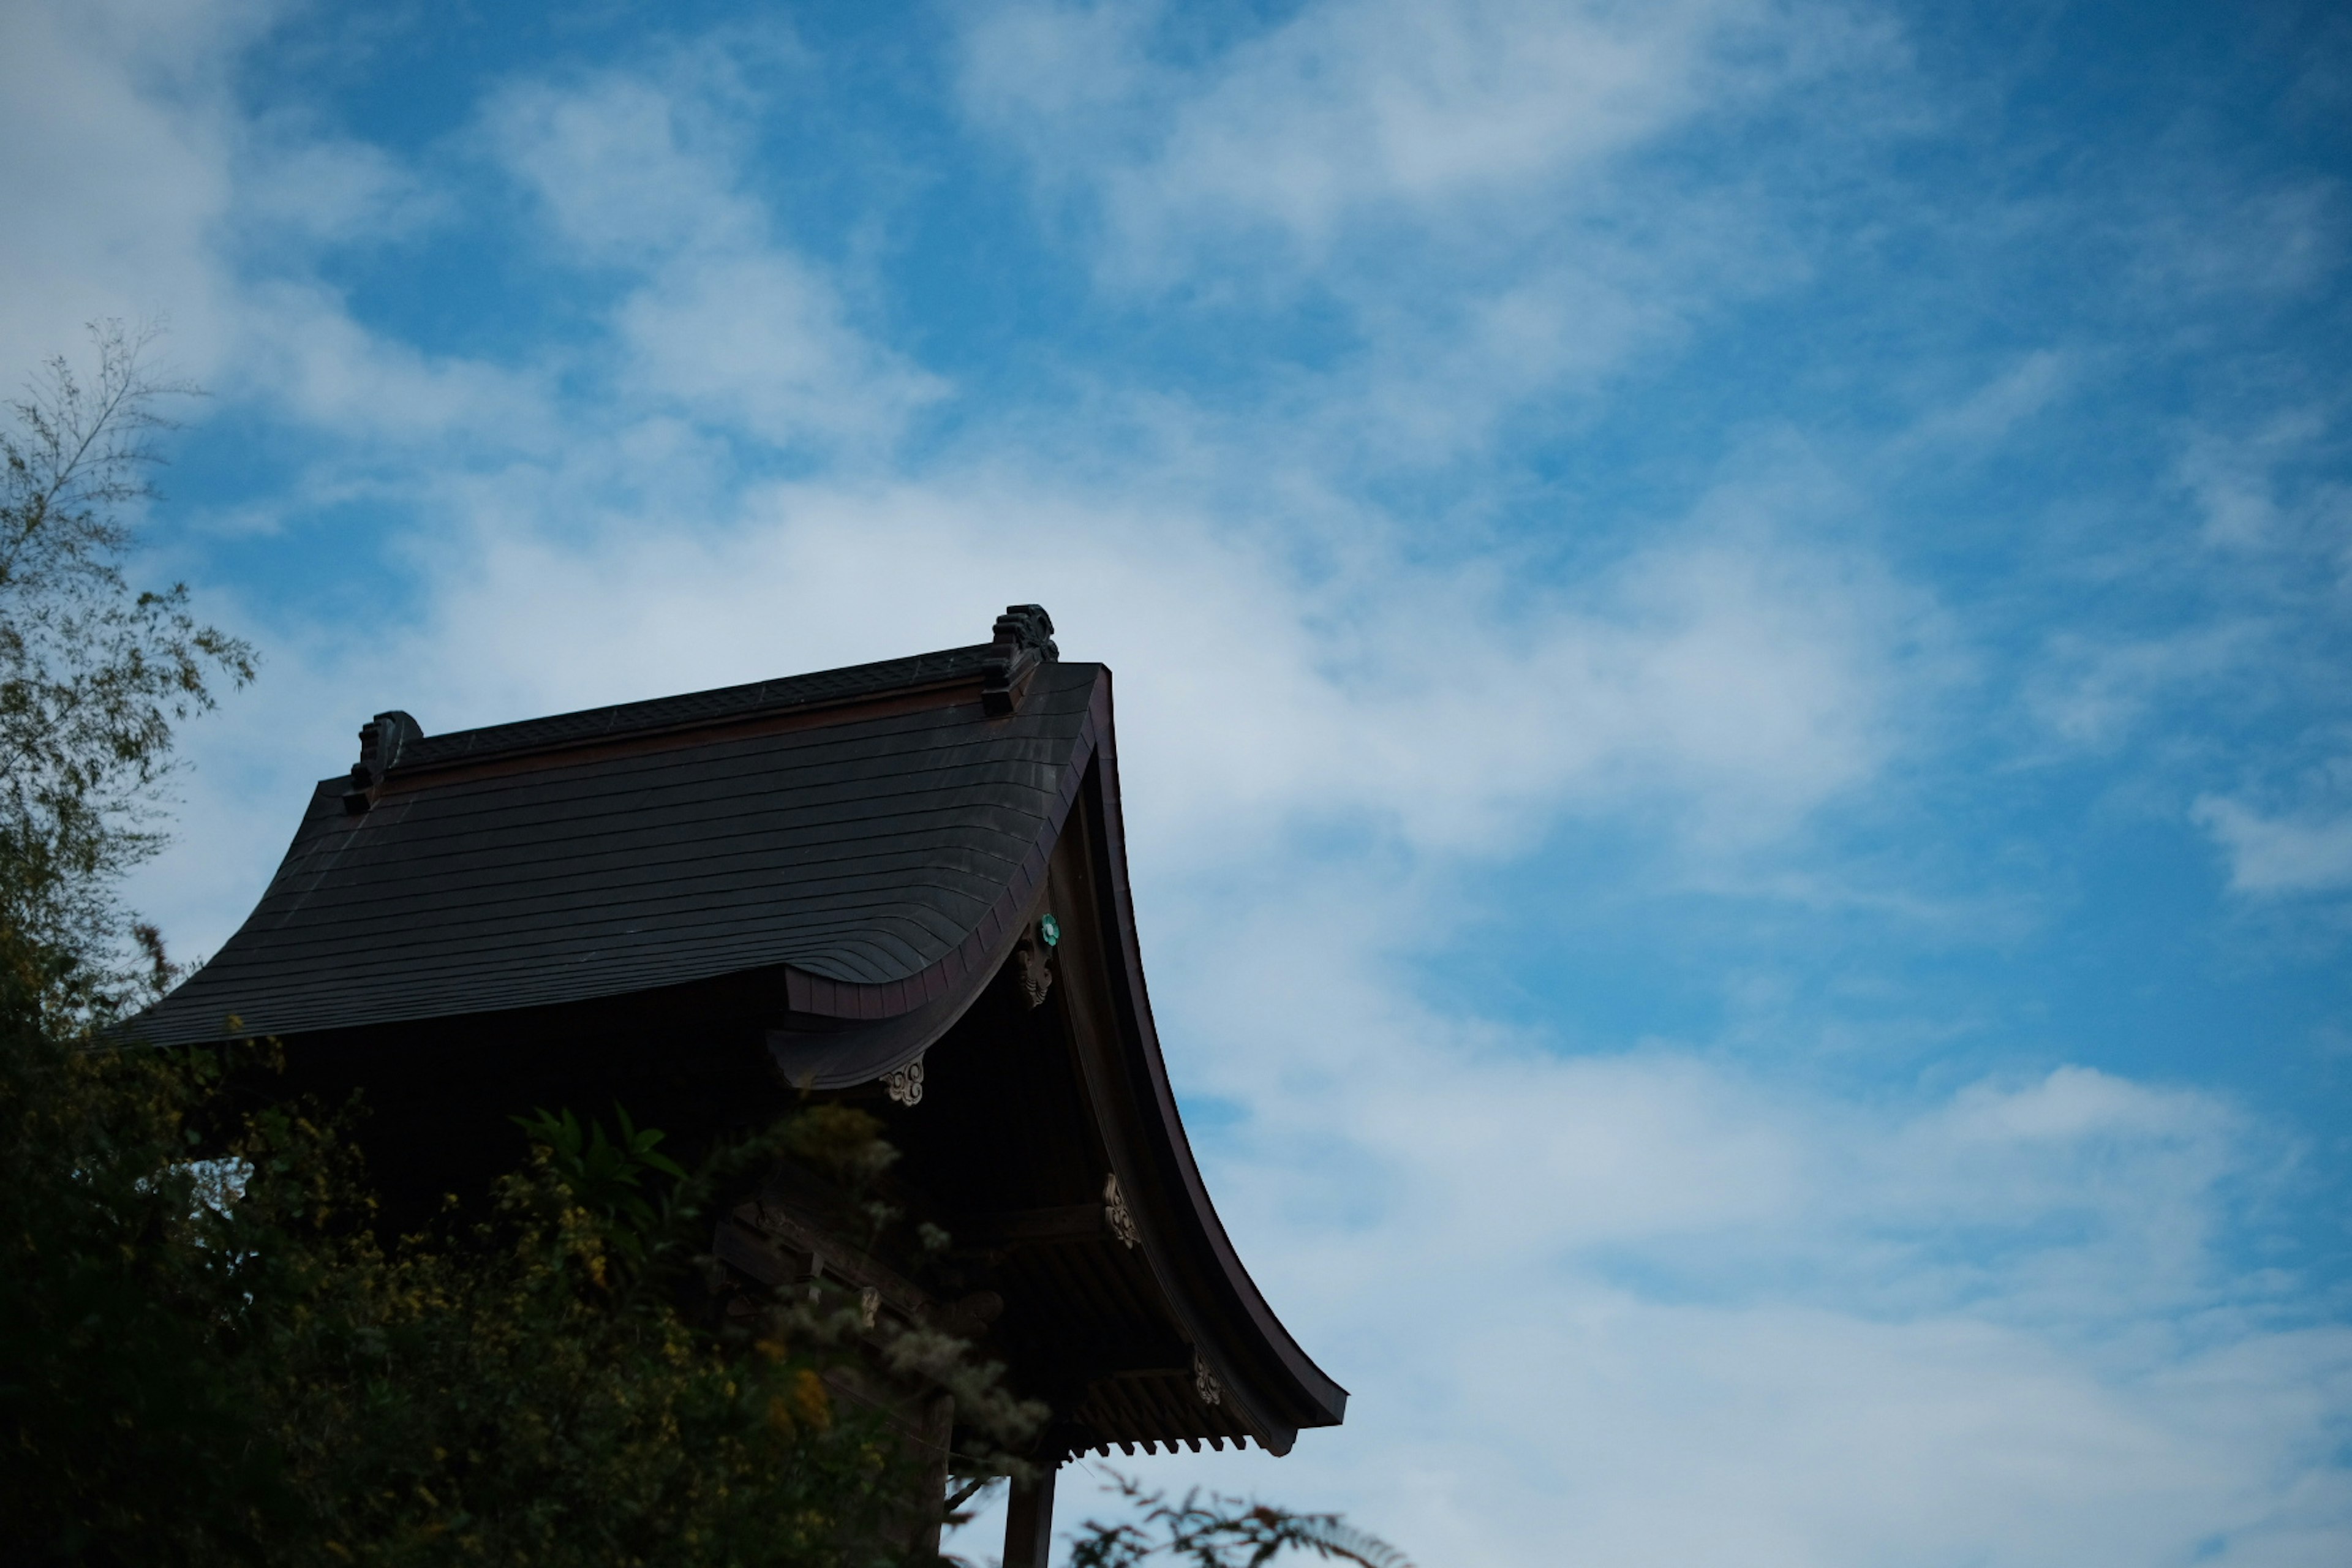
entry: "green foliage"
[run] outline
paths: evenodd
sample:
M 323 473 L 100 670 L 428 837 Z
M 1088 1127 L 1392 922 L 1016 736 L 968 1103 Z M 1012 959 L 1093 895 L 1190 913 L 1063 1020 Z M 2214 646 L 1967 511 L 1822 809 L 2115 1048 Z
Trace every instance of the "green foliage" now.
M 775 1302 L 732 1329 L 700 1324 L 688 1249 L 667 1242 L 702 1214 L 706 1173 L 685 1173 L 625 1121 L 617 1139 L 562 1116 L 531 1121 L 542 1141 L 477 1218 L 452 1214 L 434 1234 L 381 1242 L 346 1118 L 281 1104 L 219 1123 L 222 1059 L 99 1049 L 43 1006 L 39 971 L 12 937 L 0 1028 L 0 1339 L 10 1347 L 0 1401 L 0 1516 L 31 1560 L 86 1563 L 864 1564 L 905 1561 L 922 1458 L 883 1404 L 844 1395 L 872 1365 L 854 1352 L 856 1308 Z M 982 1415 L 992 1377 L 956 1343 L 910 1332 L 883 1339 L 883 1363 L 917 1372 L 956 1360 Z M 650 1175 L 667 1180 L 658 1203 L 642 1194 Z
M 631 1268 L 642 1268 L 648 1260 L 648 1241 L 660 1228 L 664 1217 L 651 1200 L 648 1179 L 665 1176 L 683 1180 L 688 1173 L 656 1149 L 666 1135 L 658 1130 L 635 1128 L 624 1107 L 614 1106 L 620 1137 L 609 1140 L 601 1122 L 583 1126 L 568 1108 L 558 1116 L 541 1108 L 531 1117 L 512 1119 L 540 1152 L 548 1170 L 576 1204 L 595 1218 L 604 1229 L 607 1248 Z
M 1113 1487 L 1136 1513 L 1134 1520 L 1088 1522 L 1077 1539 L 1071 1557 L 1072 1568 L 1133 1568 L 1160 1556 L 1191 1563 L 1195 1568 L 1255 1568 L 1292 1549 L 1364 1568 L 1412 1568 L 1401 1552 L 1329 1514 L 1298 1514 L 1231 1497 L 1214 1496 L 1204 1504 L 1198 1490 L 1171 1504 L 1161 1492 L 1147 1492 L 1132 1479 L 1114 1475 Z
M 251 1313 L 229 1282 L 232 1258 L 205 1245 L 191 1148 L 201 1135 L 190 1111 L 211 1088 L 217 1065 L 202 1057 L 131 1064 L 80 1049 L 52 957 L 0 931 L 0 1518 L 34 1560 L 131 1562 L 129 1542 L 184 1535 L 217 1544 L 222 1557 L 249 1553 L 257 1530 L 283 1516 L 294 1502 L 274 1456 L 241 1439 L 248 1420 L 234 1356 L 222 1353 Z
M 810 1166 L 850 1187 L 861 1187 L 882 1175 L 897 1159 L 897 1151 L 880 1137 L 882 1123 L 868 1113 L 853 1107 L 827 1103 L 812 1106 L 792 1124 L 785 1136 L 785 1151 Z
M 242 685 L 253 676 L 253 649 L 190 615 L 186 585 L 136 592 L 122 567 L 136 540 L 118 512 L 153 494 L 146 475 L 158 461 L 151 438 L 169 423 L 155 411 L 159 400 L 194 389 L 149 380 L 140 362 L 150 338 L 106 322 L 91 328 L 99 360 L 96 382 L 85 388 L 63 356 L 51 360 L 0 424 L 0 898 L 16 921 L 87 967 L 102 952 L 117 986 L 136 975 L 115 951 L 120 921 L 111 900 L 114 878 L 156 848 L 153 789 L 167 768 L 176 723 L 214 706 L 215 681 Z M 163 978 L 159 943 L 151 929 L 138 933 L 158 979 Z

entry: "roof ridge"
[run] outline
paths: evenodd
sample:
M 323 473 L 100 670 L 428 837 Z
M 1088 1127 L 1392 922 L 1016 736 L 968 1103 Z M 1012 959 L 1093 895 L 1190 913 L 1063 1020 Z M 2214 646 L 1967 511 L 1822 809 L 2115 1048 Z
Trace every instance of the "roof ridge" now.
M 859 665 L 598 707 L 410 739 L 401 746 L 394 767 L 402 772 L 683 727 L 697 727 L 795 707 L 853 700 L 933 685 L 980 679 L 993 645 L 981 644 Z
M 994 716 L 1013 712 L 1030 679 L 1042 664 L 1058 660 L 1050 615 L 1034 604 L 1012 605 L 996 620 L 990 641 L 875 662 L 484 726 L 428 737 L 412 715 L 394 710 L 379 714 L 360 731 L 361 756 L 342 800 L 348 812 L 366 811 L 388 775 L 740 721 L 793 709 L 845 703 L 977 679 L 984 710 Z

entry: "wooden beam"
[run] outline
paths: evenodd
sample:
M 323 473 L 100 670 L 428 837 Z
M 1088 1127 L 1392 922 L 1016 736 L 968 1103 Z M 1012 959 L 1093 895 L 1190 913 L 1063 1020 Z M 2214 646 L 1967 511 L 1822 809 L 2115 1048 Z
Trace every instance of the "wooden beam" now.
M 785 1282 L 817 1275 L 829 1276 L 853 1286 L 874 1290 L 881 1301 L 909 1321 L 926 1321 L 935 1305 L 929 1294 L 865 1252 L 844 1242 L 804 1215 L 796 1215 L 769 1194 L 736 1207 L 730 1217 L 740 1226 L 812 1259 L 804 1268 L 795 1260 L 783 1262 Z M 757 1269 L 737 1263 L 755 1278 L 762 1278 Z M 721 1258 L 733 1264 L 737 1259 L 721 1250 Z
M 1013 1484 L 1008 1506 L 1003 1568 L 1049 1568 L 1056 1468 L 1041 1466 L 1039 1477 L 1033 1485 Z
M 986 1249 L 999 1249 L 1025 1245 L 1078 1242 L 1109 1238 L 1112 1233 L 1104 1203 L 1094 1203 L 1002 1212 L 966 1221 L 951 1234 L 957 1246 Z

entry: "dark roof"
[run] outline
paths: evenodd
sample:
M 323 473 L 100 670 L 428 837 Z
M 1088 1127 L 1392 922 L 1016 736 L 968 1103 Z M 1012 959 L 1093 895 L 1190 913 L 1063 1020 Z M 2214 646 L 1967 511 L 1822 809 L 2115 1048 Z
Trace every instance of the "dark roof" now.
M 937 1198 L 981 1221 L 1045 1217 L 1060 1240 L 1008 1251 L 997 1267 L 1031 1373 L 1052 1363 L 1062 1447 L 1248 1437 L 1281 1453 L 1302 1426 L 1336 1425 L 1347 1395 L 1293 1341 L 1251 1281 L 1216 1216 L 1183 1131 L 1150 1016 L 1127 876 L 1108 668 L 1058 659 L 1043 611 L 1013 606 L 990 645 L 427 738 L 405 713 L 381 714 L 362 731 L 360 764 L 318 785 L 286 858 L 251 916 L 215 957 L 125 1032 L 161 1045 L 275 1034 L 318 1080 L 366 1084 L 383 1136 L 369 1157 L 418 1172 L 437 1195 L 451 1152 L 525 1100 L 473 1102 L 502 1064 L 527 1079 L 554 1041 L 564 1093 L 604 1070 L 579 1050 L 585 1013 L 635 1060 L 673 1055 L 639 1027 L 649 1009 L 707 1038 L 657 1092 L 693 1095 L 698 1081 L 741 1087 L 751 1061 L 763 1094 L 796 1088 L 866 1092 L 930 1049 L 948 1103 L 927 1100 L 907 1163 L 945 1161 Z M 1054 1005 L 1006 1001 L 1016 942 L 1039 928 L 1049 899 L 1061 910 Z
M 567 747 L 612 738 L 704 726 L 781 710 L 853 701 L 880 693 L 973 682 L 980 679 L 995 645 L 982 644 L 851 667 L 414 739 L 400 751 L 400 768 L 428 767 Z
M 289 1035 L 580 1001 L 785 965 L 794 1012 L 848 1017 L 888 1017 L 940 996 L 988 956 L 1008 919 L 989 917 L 1032 884 L 1076 785 L 1100 665 L 1047 662 L 1034 670 L 1015 712 L 990 714 L 981 688 L 999 645 L 982 645 L 860 667 L 404 742 L 364 792 L 347 777 L 321 781 L 282 864 L 253 913 L 214 958 L 134 1026 L 159 1045 L 213 1039 L 233 1033 Z

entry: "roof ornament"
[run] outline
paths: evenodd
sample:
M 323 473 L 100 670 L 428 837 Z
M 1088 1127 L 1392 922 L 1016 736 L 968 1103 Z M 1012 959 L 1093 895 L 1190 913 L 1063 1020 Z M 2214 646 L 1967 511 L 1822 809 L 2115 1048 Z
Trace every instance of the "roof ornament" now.
M 914 1060 L 887 1074 L 885 1081 L 887 1097 L 893 1101 L 911 1108 L 921 1101 L 924 1092 L 925 1068 L 922 1055 L 919 1055 Z
M 1222 1403 L 1222 1385 L 1197 1348 L 1193 1359 L 1194 1385 L 1196 1394 L 1204 1405 L 1214 1406 Z
M 1117 1175 L 1113 1173 L 1108 1176 L 1103 1192 L 1107 1222 L 1114 1237 L 1124 1246 L 1131 1249 L 1139 1245 L 1139 1231 L 1122 1193 Z
M 404 710 L 382 712 L 359 731 L 362 754 L 350 772 L 351 787 L 341 797 L 346 813 L 356 815 L 365 812 L 373 803 L 372 791 L 380 785 L 386 773 L 399 763 L 403 752 L 425 738 L 419 722 Z
M 1026 684 L 1042 664 L 1059 660 L 1051 617 L 1040 605 L 1012 605 L 995 622 L 990 655 L 982 663 L 982 694 L 984 710 L 993 717 L 1016 712 Z
M 1049 913 L 1038 925 L 1025 931 L 1016 944 L 1013 959 L 1019 969 L 1021 990 L 1027 1005 L 1033 1009 L 1042 1005 L 1049 994 L 1055 977 L 1048 963 L 1050 943 L 1045 938 L 1045 926 L 1051 921 L 1055 942 L 1058 941 L 1058 924 Z

